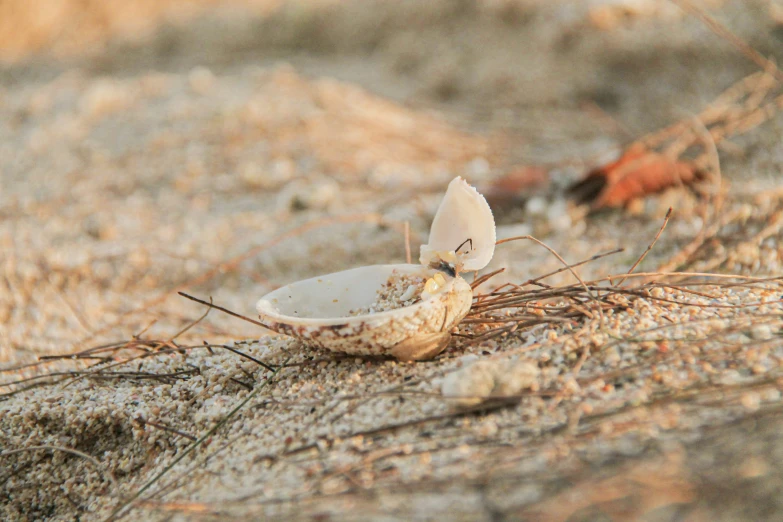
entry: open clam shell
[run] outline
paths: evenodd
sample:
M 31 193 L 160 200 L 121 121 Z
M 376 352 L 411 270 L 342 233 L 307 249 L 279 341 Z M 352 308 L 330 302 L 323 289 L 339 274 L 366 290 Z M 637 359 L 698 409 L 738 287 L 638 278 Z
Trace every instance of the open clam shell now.
M 301 339 L 309 344 L 348 354 L 391 355 L 402 360 L 416 360 L 434 357 L 446 347 L 451 336 L 450 331 L 468 312 L 472 303 L 472 288 L 460 277 L 460 272 L 481 270 L 492 259 L 495 243 L 495 227 L 493 215 L 483 196 L 459 176 L 450 183 L 434 219 L 428 244 L 421 247 L 420 265 L 405 264 L 368 266 L 307 279 L 287 285 L 264 296 L 256 305 L 262 323 L 272 330 Z M 371 309 L 384 285 L 389 284 L 395 274 L 405 276 L 417 276 L 426 282 L 418 298 L 412 301 L 400 298 L 402 306 L 372 313 L 356 312 Z
M 370 306 L 376 299 L 377 291 L 395 274 L 418 276 L 429 280 L 439 271 L 419 265 L 397 264 L 368 266 L 320 276 L 289 284 L 266 295 L 255 305 L 261 320 L 271 330 L 301 339 L 309 344 L 348 354 L 379 355 L 391 355 L 403 360 L 415 360 L 433 357 L 447 345 L 451 330 L 469 311 L 472 301 L 472 288 L 460 277 L 444 276 L 445 284 L 435 293 L 426 295 L 419 301 L 407 306 L 386 311 L 360 315 L 351 315 L 352 311 Z

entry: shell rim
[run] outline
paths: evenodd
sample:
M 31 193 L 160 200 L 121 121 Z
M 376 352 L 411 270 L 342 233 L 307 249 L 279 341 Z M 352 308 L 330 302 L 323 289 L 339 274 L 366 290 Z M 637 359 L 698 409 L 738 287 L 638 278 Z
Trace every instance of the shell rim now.
M 268 296 L 280 290 L 286 286 L 281 287 L 266 294 L 257 301 L 256 310 L 262 323 L 268 318 L 275 324 L 294 324 L 304 326 L 321 326 L 328 327 L 338 325 L 347 327 L 356 324 L 372 322 L 381 322 L 405 311 L 402 315 L 415 314 L 416 311 L 434 301 L 440 296 L 453 290 L 458 279 L 469 287 L 469 285 L 461 276 L 451 277 L 447 274 L 443 274 L 448 280 L 443 290 L 431 298 L 414 304 L 381 312 L 351 316 L 319 318 L 291 316 L 269 310 L 260 306 L 263 301 L 269 302 Z M 297 281 L 289 284 L 299 284 L 347 272 L 360 270 L 381 268 L 388 269 L 390 276 L 393 269 L 402 267 L 407 268 L 421 270 L 430 275 L 444 272 L 418 264 L 390 264 L 368 265 L 321 275 Z

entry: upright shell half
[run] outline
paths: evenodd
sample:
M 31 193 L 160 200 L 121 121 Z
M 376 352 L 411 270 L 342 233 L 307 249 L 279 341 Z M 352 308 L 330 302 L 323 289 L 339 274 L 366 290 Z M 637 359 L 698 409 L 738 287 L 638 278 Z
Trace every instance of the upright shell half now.
M 401 360 L 420 360 L 434 357 L 448 345 L 452 329 L 467 315 L 472 303 L 472 289 L 459 273 L 483 269 L 492 258 L 496 241 L 494 219 L 489 206 L 483 196 L 458 176 L 451 182 L 434 218 L 428 243 L 421 246 L 420 264 L 372 265 L 311 278 L 286 285 L 262 297 L 256 306 L 261 322 L 271 330 L 298 338 L 307 344 L 347 354 L 390 355 Z

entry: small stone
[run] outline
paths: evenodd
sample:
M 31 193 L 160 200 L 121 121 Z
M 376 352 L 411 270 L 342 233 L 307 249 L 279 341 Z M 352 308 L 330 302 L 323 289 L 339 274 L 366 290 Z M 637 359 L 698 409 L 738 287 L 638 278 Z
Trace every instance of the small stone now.
M 540 197 L 532 197 L 527 203 L 525 207 L 526 212 L 532 216 L 541 216 L 546 212 L 548 204 L 544 198 Z
M 492 437 L 498 433 L 499 428 L 496 422 L 490 418 L 487 418 L 480 423 L 475 429 L 475 433 L 482 438 L 488 438 Z
M 279 200 L 282 207 L 289 210 L 325 210 L 332 206 L 336 201 L 340 191 L 339 185 L 334 180 L 328 179 L 313 181 L 297 180 L 290 183 L 280 193 Z
M 551 228 L 557 231 L 565 231 L 572 227 L 572 220 L 568 212 L 567 203 L 563 200 L 558 200 L 551 203 L 546 213 L 547 219 Z
M 607 364 L 614 366 L 620 363 L 622 359 L 618 350 L 614 345 L 606 350 L 606 355 L 603 357 Z
M 131 101 L 131 95 L 127 88 L 118 82 L 113 80 L 101 80 L 90 87 L 82 97 L 80 106 L 83 112 L 90 117 L 95 118 L 107 115 L 127 108 Z
M 460 405 L 467 406 L 480 403 L 484 398 L 489 397 L 493 390 L 495 385 L 495 367 L 491 362 L 485 361 L 479 361 L 447 375 L 444 379 L 441 387 L 441 391 L 444 396 L 458 398 L 456 402 Z
M 768 474 L 770 470 L 769 464 L 761 458 L 756 456 L 753 456 L 744 461 L 738 468 L 738 472 L 739 476 L 745 479 L 760 477 Z
M 750 411 L 756 411 L 759 409 L 761 401 L 759 394 L 754 392 L 747 392 L 742 395 L 741 399 L 741 403 L 743 407 Z
M 765 340 L 773 338 L 773 332 L 771 326 L 768 324 L 757 324 L 752 327 L 750 332 L 750 336 L 755 340 Z
M 532 388 L 536 385 L 540 371 L 538 367 L 535 363 L 523 360 L 513 363 L 510 368 L 506 368 L 504 364 L 499 364 L 496 368 L 495 386 L 492 392 L 492 396 L 512 396 L 517 394 L 523 390 Z

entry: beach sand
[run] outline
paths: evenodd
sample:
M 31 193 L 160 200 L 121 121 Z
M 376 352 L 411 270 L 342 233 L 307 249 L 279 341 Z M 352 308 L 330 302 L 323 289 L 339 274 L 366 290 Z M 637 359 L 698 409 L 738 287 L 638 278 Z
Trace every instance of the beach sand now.
M 203 2 L 136 0 L 123 11 L 106 11 L 100 2 L 64 2 L 57 18 L 12 3 L 0 5 L 0 19 L 17 20 L 2 46 L 0 76 L 0 363 L 0 514 L 7 520 L 103 520 L 133 497 L 127 520 L 254 520 L 265 518 L 336 520 L 724 520 L 780 518 L 783 444 L 781 298 L 783 148 L 780 115 L 719 145 L 723 202 L 719 213 L 688 188 L 676 187 L 623 208 L 589 214 L 566 199 L 565 188 L 590 169 L 613 159 L 634 138 L 697 114 L 716 96 L 759 67 L 692 16 L 656 2 L 405 1 Z M 543 316 L 566 304 L 580 307 L 575 320 L 543 323 L 475 343 L 458 336 L 436 360 L 414 363 L 342 356 L 304 345 L 215 310 L 186 331 L 207 310 L 176 294 L 180 290 L 251 317 L 261 295 L 288 282 L 367 264 L 404 262 L 406 222 L 415 260 L 447 183 L 459 174 L 483 190 L 523 166 L 545 166 L 547 180 L 495 210 L 498 238 L 533 234 L 572 264 L 621 247 L 625 249 L 576 268 L 584 282 L 626 273 L 657 236 L 669 206 L 675 209 L 662 234 L 635 272 L 684 270 L 716 276 L 629 278 L 606 312 L 597 313 L 587 292 L 575 300 L 540 300 Z M 781 22 L 770 2 L 700 2 L 759 51 L 780 61 Z M 511 366 L 513 360 L 539 370 L 517 394 L 469 403 L 444 396 L 441 387 L 450 374 Z M 506 268 L 479 289 L 525 281 L 563 268 L 562 261 L 532 241 L 501 244 L 486 272 Z M 557 287 L 579 283 L 564 269 L 541 282 Z M 456 333 L 479 334 L 482 326 L 467 322 Z M 213 428 L 247 398 L 248 402 L 212 433 Z M 76 352 L 83 358 L 40 359 Z

